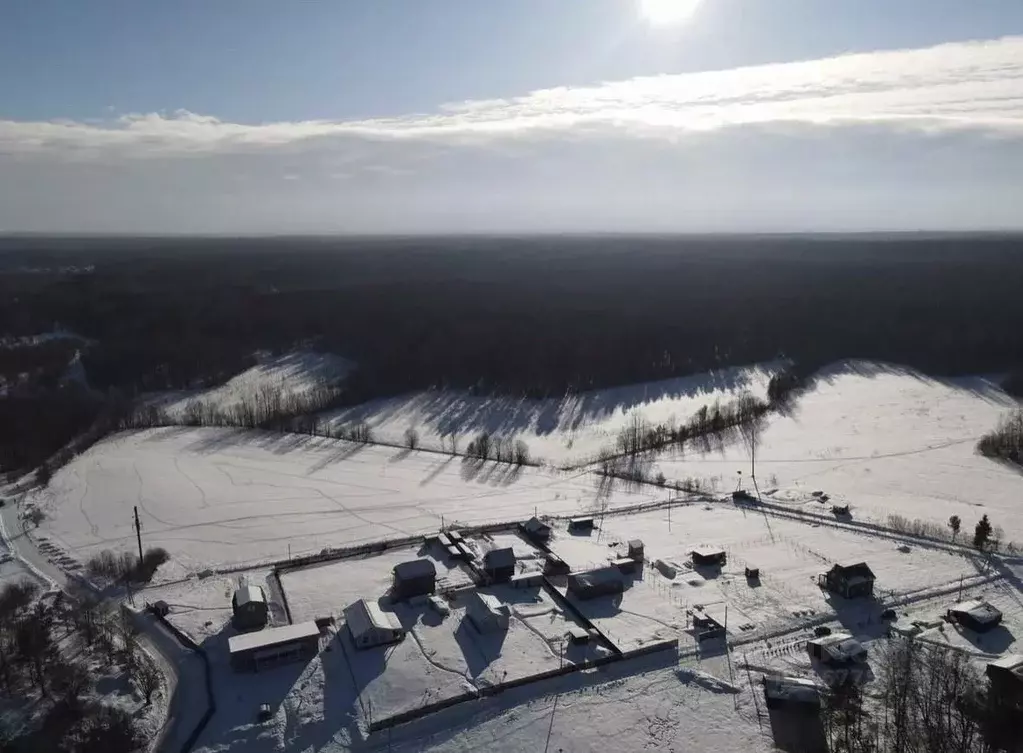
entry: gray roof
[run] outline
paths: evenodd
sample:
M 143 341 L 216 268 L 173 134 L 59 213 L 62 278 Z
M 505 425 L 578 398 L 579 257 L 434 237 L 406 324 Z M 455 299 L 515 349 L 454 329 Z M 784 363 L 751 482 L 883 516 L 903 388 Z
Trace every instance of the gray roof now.
M 597 586 L 606 582 L 625 582 L 622 573 L 615 567 L 605 567 L 597 569 L 578 573 L 574 573 L 569 576 L 570 581 L 574 583 L 576 587 L 584 588 Z
M 507 546 L 506 548 L 494 549 L 487 552 L 484 556 L 484 566 L 489 569 L 511 567 L 515 567 L 516 559 L 513 549 Z
M 248 585 L 238 588 L 235 592 L 233 598 L 234 605 L 239 607 L 251 602 L 266 603 L 266 598 L 262 588 L 258 586 L 252 586 Z
M 436 567 L 432 560 L 424 559 L 417 559 L 398 564 L 393 569 L 394 576 L 400 580 L 407 580 L 427 577 L 436 578 Z
M 968 614 L 975 620 L 979 622 L 990 622 L 1002 619 L 1002 612 L 989 603 L 978 600 L 971 600 L 960 603 L 952 607 L 951 612 L 959 614 Z
M 345 621 L 354 637 L 377 630 L 393 631 L 402 629 L 400 624 L 395 616 L 391 613 L 384 612 L 377 603 L 367 601 L 362 599 L 346 607 L 344 611 Z
M 229 652 L 233 654 L 244 651 L 275 646 L 298 640 L 320 636 L 320 630 L 312 621 L 274 628 L 269 628 L 249 633 L 232 636 L 228 639 Z

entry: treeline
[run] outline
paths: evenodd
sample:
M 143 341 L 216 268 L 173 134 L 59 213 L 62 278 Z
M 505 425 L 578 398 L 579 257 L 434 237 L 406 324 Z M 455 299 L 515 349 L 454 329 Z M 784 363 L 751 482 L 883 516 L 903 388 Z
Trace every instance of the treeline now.
M 147 549 L 140 560 L 133 552 L 125 551 L 117 553 L 110 550 L 103 550 L 88 561 L 85 570 L 93 579 L 126 584 L 141 584 L 150 582 L 158 568 L 169 560 L 169 554 L 165 549 L 157 547 Z
M 497 462 L 512 464 L 520 466 L 533 464 L 530 455 L 527 443 L 523 440 L 514 437 L 492 436 L 487 432 L 481 432 L 467 444 L 465 454 L 467 458 L 483 461 L 493 460 Z M 452 436 L 452 454 L 457 454 L 457 444 Z
M 966 653 L 946 647 L 898 636 L 884 644 L 878 661 L 878 675 L 868 698 L 853 671 L 832 673 L 823 706 L 822 719 L 829 750 L 835 753 L 989 753 L 1019 750 L 1018 732 L 1023 726 L 1023 707 L 1015 696 L 998 692 L 989 686 Z
M 94 687 L 94 673 L 86 663 L 90 659 L 99 661 L 105 671 L 125 674 L 148 704 L 161 685 L 161 674 L 151 658 L 139 647 L 137 628 L 125 613 L 106 614 L 92 597 L 72 603 L 62 594 L 37 598 L 38 587 L 30 581 L 6 584 L 0 592 L 0 686 L 7 710 L 7 725 L 0 732 L 0 751 L 7 753 L 34 753 L 41 750 L 56 753 L 130 753 L 143 750 L 146 742 L 132 715 L 118 706 L 101 703 Z M 20 717 L 22 724 L 9 723 Z M 81 650 L 69 650 L 76 643 Z
M 1012 414 L 1001 419 L 996 429 L 982 437 L 978 442 L 977 449 L 984 456 L 996 458 L 1023 465 L 1023 409 L 1018 409 Z

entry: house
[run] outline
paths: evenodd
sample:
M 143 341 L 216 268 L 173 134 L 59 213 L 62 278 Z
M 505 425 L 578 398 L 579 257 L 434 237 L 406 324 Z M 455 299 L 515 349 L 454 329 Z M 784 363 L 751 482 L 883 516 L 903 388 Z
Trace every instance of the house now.
M 393 581 L 392 592 L 397 599 L 406 599 L 421 595 L 428 595 L 434 593 L 436 582 L 436 568 L 433 562 L 427 559 L 417 559 L 401 563 L 393 568 Z
M 232 598 L 233 623 L 238 630 L 256 630 L 265 627 L 268 621 L 268 606 L 265 593 L 261 587 L 245 585 L 237 589 Z
M 726 553 L 723 549 L 714 547 L 699 547 L 691 551 L 692 561 L 693 565 L 710 567 L 713 566 L 723 566 L 727 561 L 727 557 Z
M 986 632 L 1000 624 L 1002 620 L 1002 613 L 989 603 L 979 600 L 970 600 L 955 605 L 947 611 L 946 616 L 949 620 L 977 632 Z
M 489 550 L 483 557 L 483 569 L 490 582 L 507 582 L 515 573 L 516 558 L 512 547 Z
M 839 667 L 866 661 L 867 651 L 861 644 L 850 635 L 845 633 L 833 633 L 833 634 L 816 638 L 807 642 L 807 649 L 810 656 L 826 665 Z
M 377 603 L 360 599 L 344 609 L 345 622 L 351 635 L 353 643 L 357 649 L 365 649 L 400 642 L 405 638 L 405 631 L 392 613 L 384 612 Z
M 480 633 L 487 633 L 503 631 L 508 629 L 510 621 L 510 610 L 508 605 L 503 603 L 494 595 L 472 591 L 466 599 L 467 617 Z
M 312 658 L 318 653 L 320 632 L 315 623 L 311 621 L 282 627 L 265 629 L 233 636 L 228 639 L 230 663 L 235 671 L 256 671 L 288 662 Z
M 632 559 L 638 561 L 644 561 L 644 545 L 641 539 L 634 539 L 629 541 L 628 542 L 628 551 L 627 556 Z
M 568 529 L 571 532 L 588 532 L 592 530 L 594 526 L 594 519 L 591 517 L 580 517 L 569 520 Z
M 545 558 L 544 571 L 544 575 L 565 575 L 569 573 L 570 569 L 567 563 L 558 555 L 551 553 Z
M 869 566 L 864 562 L 843 565 L 839 564 L 834 565 L 828 572 L 819 576 L 818 581 L 819 586 L 831 592 L 847 598 L 872 597 L 874 588 L 875 576 Z
M 623 575 L 616 567 L 611 566 L 568 575 L 568 591 L 577 598 L 581 600 L 587 600 L 607 595 L 622 593 L 625 587 Z
M 526 537 L 532 540 L 540 542 L 546 542 L 550 540 L 552 533 L 551 526 L 543 522 L 534 516 L 524 523 L 520 524 L 520 527 Z
M 803 678 L 787 677 L 772 677 L 764 676 L 763 683 L 765 700 L 768 709 L 788 709 L 813 713 L 819 711 L 821 704 L 821 689 L 811 680 Z
M 1003 699 L 1023 701 L 1023 655 L 1015 654 L 1009 654 L 989 663 L 985 669 L 993 692 Z

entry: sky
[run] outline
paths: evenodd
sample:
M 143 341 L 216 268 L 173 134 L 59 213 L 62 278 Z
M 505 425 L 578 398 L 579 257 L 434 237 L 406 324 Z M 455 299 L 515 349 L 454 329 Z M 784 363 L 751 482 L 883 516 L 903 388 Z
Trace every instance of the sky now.
M 302 3 L 243 0 L 128 1 L 5 0 L 0 5 L 0 232 L 215 233 L 753 232 L 1023 229 L 1023 2 L 1015 0 L 347 0 Z

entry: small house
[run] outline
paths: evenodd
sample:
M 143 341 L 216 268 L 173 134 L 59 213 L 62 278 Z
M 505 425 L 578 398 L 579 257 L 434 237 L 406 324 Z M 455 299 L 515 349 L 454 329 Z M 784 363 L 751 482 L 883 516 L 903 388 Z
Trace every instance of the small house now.
M 954 605 L 949 609 L 946 615 L 949 620 L 977 632 L 986 632 L 1000 624 L 1003 616 L 1000 610 L 988 603 L 980 600 L 971 600 Z
M 348 627 L 353 643 L 358 650 L 401 642 L 405 636 L 405 631 L 392 613 L 384 612 L 377 603 L 360 599 L 344 609 L 345 622 Z
M 406 599 L 421 595 L 428 595 L 434 593 L 436 582 L 436 568 L 433 562 L 427 559 L 417 559 L 398 564 L 393 569 L 393 581 L 392 592 L 397 599 Z
M 611 566 L 568 575 L 568 591 L 577 598 L 581 600 L 587 600 L 603 596 L 622 593 L 625 587 L 623 575 L 616 567 Z
M 644 545 L 641 539 L 634 539 L 629 541 L 628 542 L 628 551 L 627 556 L 632 559 L 640 562 L 644 560 Z
M 483 570 L 490 582 L 507 582 L 515 573 L 516 559 L 514 550 L 510 547 L 489 550 L 483 557 Z
M 1023 700 L 1023 655 L 1015 654 L 1009 654 L 987 664 L 986 673 L 993 692 L 997 693 L 999 697 L 1007 699 L 1018 699 Z
M 532 540 L 540 542 L 546 542 L 550 540 L 552 533 L 551 526 L 545 523 L 535 516 L 520 525 L 520 526 L 526 537 Z
M 555 554 L 551 553 L 546 556 L 544 567 L 544 574 L 552 576 L 569 574 L 570 568 L 563 558 Z
M 480 633 L 487 633 L 503 631 L 509 629 L 510 617 L 510 610 L 508 605 L 502 602 L 495 596 L 474 591 L 468 595 L 466 603 L 467 610 L 466 614 L 468 618 Z
M 232 598 L 233 623 L 238 630 L 256 630 L 265 627 L 268 621 L 268 606 L 265 594 L 261 587 L 245 585 L 237 589 Z
M 709 567 L 722 566 L 727 563 L 727 557 L 726 553 L 723 549 L 714 547 L 699 547 L 691 551 L 692 561 L 693 565 Z
M 807 642 L 807 649 L 811 658 L 816 659 L 827 666 L 841 667 L 866 661 L 868 651 L 861 644 L 850 635 L 845 633 L 834 633 L 826 636 L 815 638 Z
M 575 533 L 585 533 L 591 531 L 594 526 L 594 519 L 591 517 L 580 517 L 569 520 L 568 531 Z
M 764 676 L 763 683 L 765 700 L 768 709 L 786 709 L 810 713 L 816 713 L 821 708 L 821 689 L 811 680 L 803 678 L 785 677 L 772 677 Z
M 847 598 L 872 597 L 874 589 L 875 577 L 869 566 L 864 562 L 843 565 L 839 564 L 834 565 L 828 572 L 819 576 L 819 585 L 829 591 Z

